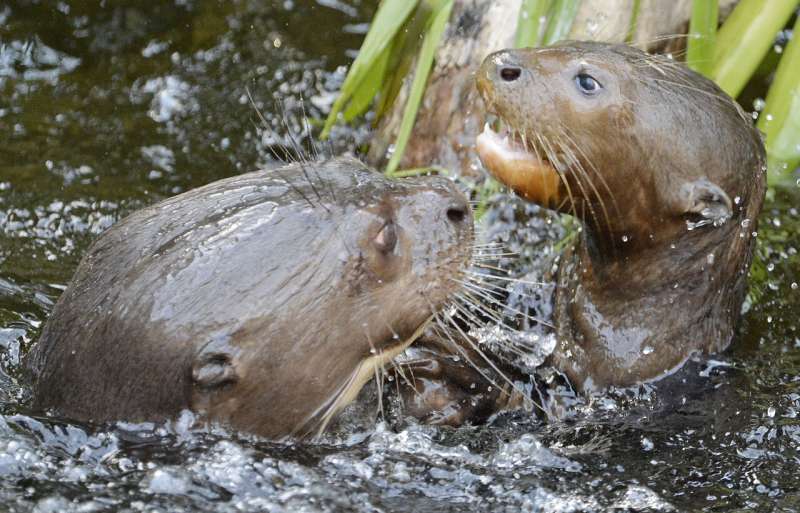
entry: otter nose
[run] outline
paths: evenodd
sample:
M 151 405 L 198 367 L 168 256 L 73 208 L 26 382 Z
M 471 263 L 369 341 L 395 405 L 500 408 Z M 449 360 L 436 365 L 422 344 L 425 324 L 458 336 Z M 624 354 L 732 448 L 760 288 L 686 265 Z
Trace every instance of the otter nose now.
M 508 51 L 501 51 L 490 56 L 491 63 L 494 68 L 494 75 L 504 82 L 513 82 L 519 79 L 522 74 L 522 68 L 517 61 L 514 54 Z
M 507 82 L 512 82 L 517 80 L 521 75 L 521 68 L 514 66 L 505 66 L 499 69 L 499 75 L 501 79 Z
M 512 84 L 519 80 L 523 74 L 523 68 L 518 59 L 516 52 L 508 50 L 502 50 L 489 55 L 484 60 L 476 77 L 478 89 L 485 101 L 492 102 L 496 87 L 503 83 Z
M 462 225 L 467 218 L 469 214 L 469 207 L 464 203 L 460 201 L 457 201 L 452 203 L 447 207 L 446 212 L 446 216 L 448 220 L 452 223 L 456 225 Z

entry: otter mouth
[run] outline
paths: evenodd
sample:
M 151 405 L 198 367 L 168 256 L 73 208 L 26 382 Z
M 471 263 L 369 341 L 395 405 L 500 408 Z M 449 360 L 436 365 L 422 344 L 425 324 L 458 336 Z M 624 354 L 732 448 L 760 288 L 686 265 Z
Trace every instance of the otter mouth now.
M 480 158 L 486 168 L 495 178 L 509 187 L 526 199 L 538 204 L 551 207 L 557 205 L 561 199 L 560 190 L 561 180 L 554 166 L 547 160 L 546 152 L 535 147 L 532 141 L 525 141 L 518 131 L 508 130 L 497 132 L 492 129 L 488 121 L 482 133 L 476 138 L 477 150 Z

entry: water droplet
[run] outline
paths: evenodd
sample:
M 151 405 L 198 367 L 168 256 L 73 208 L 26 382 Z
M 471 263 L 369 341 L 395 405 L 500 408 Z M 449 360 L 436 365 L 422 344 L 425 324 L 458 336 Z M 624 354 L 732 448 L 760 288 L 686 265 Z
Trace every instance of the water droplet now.
M 780 45 L 775 44 L 773 48 L 776 54 L 782 54 L 783 50 L 783 47 Z
M 641 441 L 642 446 L 644 450 L 645 451 L 649 451 L 653 450 L 654 446 L 653 442 L 648 438 L 644 436 Z
M 757 111 L 761 112 L 764 108 L 766 103 L 764 99 L 760 98 L 756 98 L 753 102 L 753 108 Z
M 627 235 L 623 235 L 622 238 L 622 242 L 628 242 L 629 238 Z
M 790 286 L 790 287 L 792 290 L 796 290 L 798 289 L 798 285 L 797 282 L 792 282 Z
M 774 407 L 770 406 L 767 411 L 767 416 L 771 418 L 773 418 L 774 417 L 776 413 L 776 409 Z
M 707 256 L 707 263 L 712 266 L 715 260 L 715 256 L 713 253 L 709 253 Z
M 642 349 L 642 353 L 645 355 L 651 354 L 654 350 L 654 348 L 650 346 L 646 346 Z

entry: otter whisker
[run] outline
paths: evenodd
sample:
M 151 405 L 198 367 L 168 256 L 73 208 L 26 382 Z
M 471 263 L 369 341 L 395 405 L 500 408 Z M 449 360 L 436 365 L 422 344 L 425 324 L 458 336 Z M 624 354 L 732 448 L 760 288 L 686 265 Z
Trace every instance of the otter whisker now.
M 501 276 L 491 275 L 483 273 L 479 273 L 474 271 L 466 270 L 465 273 L 474 276 L 481 278 L 489 278 L 516 283 L 520 283 L 525 284 L 539 286 L 546 286 L 550 284 L 543 282 L 536 282 L 524 280 L 517 278 L 513 278 Z
M 480 268 L 493 270 L 506 273 L 509 272 L 505 269 L 487 264 L 486 263 L 474 262 L 473 265 Z
M 409 366 L 407 366 L 392 359 L 391 364 L 393 368 L 396 372 L 403 380 L 410 387 L 416 392 L 416 381 L 413 373 L 413 369 Z M 411 375 L 411 379 L 406 375 L 404 367 L 408 370 Z
M 482 257 L 484 256 L 496 254 L 508 254 L 512 255 L 519 254 L 516 252 L 511 252 L 505 248 L 498 246 L 487 246 L 483 247 L 473 247 L 473 251 L 474 255 Z
M 460 295 L 455 298 L 460 301 L 468 304 L 482 315 L 498 325 L 506 325 L 506 320 L 502 318 L 495 312 L 489 309 L 486 309 L 478 300 L 469 301 Z M 476 319 L 474 327 L 478 328 L 482 327 L 486 324 Z M 453 306 L 457 307 L 458 300 Z
M 305 132 L 308 139 L 309 151 L 313 157 L 315 161 L 319 159 L 319 152 L 314 142 L 314 140 L 306 111 L 303 97 L 301 95 L 300 100 L 300 105 L 303 118 L 303 124 L 305 128 Z
M 476 248 L 485 247 L 503 247 L 503 244 L 499 242 L 491 241 L 487 241 L 489 242 L 481 242 L 483 243 L 474 242 L 471 247 L 478 247 Z
M 502 285 L 493 283 L 488 279 L 484 280 L 475 280 L 473 277 L 467 276 L 463 278 L 467 280 L 471 285 L 487 292 L 499 295 L 504 295 L 509 293 L 511 291 L 508 289 L 509 285 L 508 283 Z M 487 275 L 485 276 L 489 277 L 492 275 Z
M 269 123 L 259 109 L 252 96 L 249 87 L 245 87 L 246 94 L 251 105 L 262 124 L 261 130 L 269 130 L 277 140 L 277 135 L 274 131 Z M 286 180 L 299 195 L 313 208 L 315 206 L 308 197 L 304 194 L 300 188 L 296 186 L 292 180 Z M 293 160 L 287 149 L 282 144 L 278 146 L 283 152 L 285 161 L 292 162 Z M 276 158 L 280 158 L 276 155 L 274 150 L 270 150 Z M 260 128 L 254 123 L 257 131 Z
M 473 257 L 486 258 L 495 255 L 505 256 L 510 255 L 518 255 L 518 252 L 510 251 L 506 249 L 498 247 L 490 247 L 486 248 L 481 248 L 473 249 Z
M 474 297 L 466 295 L 457 295 L 452 306 L 463 321 L 472 329 L 480 329 L 485 327 L 486 323 L 476 315 L 482 315 L 491 319 L 506 332 L 517 334 L 526 334 L 524 332 L 508 325 L 504 319 L 500 319 L 497 315 L 490 311 L 485 310 L 483 305 Z M 509 349 L 513 349 L 521 356 L 525 355 L 513 346 L 509 346 Z M 520 346 L 533 349 L 534 347 L 521 342 Z M 505 347 L 505 344 L 498 342 Z
M 506 391 L 499 385 L 480 367 L 474 362 L 472 360 L 466 350 L 457 343 L 450 332 L 447 328 L 442 320 L 437 317 L 435 319 L 441 331 L 438 333 L 445 336 L 459 355 L 475 370 L 493 386 L 505 394 L 508 395 Z M 451 326 L 455 324 L 452 319 L 448 317 Z M 501 376 L 506 377 L 503 373 L 498 371 Z M 460 329 L 462 336 L 467 337 Z M 484 354 L 482 358 L 486 358 Z
M 527 313 L 521 311 L 501 302 L 482 291 L 478 288 L 471 285 L 466 282 L 458 282 L 463 284 L 469 291 L 474 293 L 490 302 L 507 310 L 522 316 L 528 320 L 536 322 L 546 326 L 554 328 L 553 324 L 538 318 L 534 317 Z
M 564 145 L 560 137 L 553 141 L 560 151 L 560 153 L 565 159 L 569 159 L 572 163 L 573 175 L 578 186 L 585 200 L 581 203 L 582 207 L 588 207 L 592 220 L 596 223 L 599 229 L 599 220 L 590 200 L 590 196 L 584 186 L 585 177 L 581 172 L 583 169 L 579 162 L 574 157 Z
M 518 296 L 531 298 L 536 297 L 526 290 L 526 285 L 517 285 L 508 282 L 492 283 L 484 281 L 477 282 L 467 277 L 465 282 L 456 277 L 451 280 L 458 280 L 457 283 L 463 288 L 470 287 L 466 290 L 477 290 L 498 298 L 502 298 L 513 293 Z
M 520 133 L 524 149 L 530 152 L 531 147 L 538 161 L 542 163 L 542 159 L 540 155 L 536 144 L 529 144 L 527 136 L 523 130 L 518 133 Z M 547 180 L 543 180 L 544 189 L 545 197 L 550 198 L 551 193 L 549 184 Z
M 380 419 L 385 419 L 385 415 L 383 405 L 383 377 L 385 376 L 385 372 L 382 366 L 377 363 L 379 359 L 375 359 L 373 362 L 373 370 L 375 377 L 377 400 L 378 405 L 377 406 L 378 412 L 382 418 Z M 382 357 L 382 350 L 380 355 Z
M 588 184 L 600 205 L 603 216 L 605 221 L 607 233 L 612 241 L 612 248 L 617 248 L 613 236 L 613 227 L 609 215 L 602 197 L 580 161 L 577 157 L 571 146 L 560 140 L 558 142 L 567 157 L 572 161 L 574 170 L 576 171 L 576 176 L 581 175 Z M 593 219 L 597 222 L 597 216 L 587 195 L 587 204 Z M 561 129 L 562 136 L 569 142 L 576 146 L 562 126 Z M 579 186 L 582 180 L 578 180 Z M 581 190 L 586 194 L 582 186 Z M 598 229 L 600 228 L 598 222 Z
M 468 278 L 467 278 L 473 286 L 490 294 L 501 296 L 507 295 L 512 293 L 517 296 L 527 298 L 534 298 L 537 297 L 523 290 L 517 289 L 510 290 L 507 285 L 503 286 L 498 284 L 494 284 L 487 282 L 477 282 Z
M 503 380 L 527 402 L 533 402 L 530 397 L 528 397 L 524 390 L 520 389 L 518 385 L 507 376 L 478 346 L 471 338 L 466 335 L 457 323 L 453 322 L 452 324 L 470 346 Z M 511 395 L 508 391 L 503 388 L 499 388 L 499 391 L 503 394 L 510 397 Z M 452 321 L 452 317 L 445 311 L 445 315 Z
M 471 248 L 481 251 L 505 251 L 508 249 L 503 246 L 499 244 L 490 245 L 486 244 L 484 245 L 474 244 Z
M 720 94 L 702 89 L 697 87 L 688 85 L 674 80 L 652 78 L 648 79 L 658 83 L 662 83 L 667 84 L 702 94 L 715 99 L 722 102 L 727 105 L 730 101 L 728 99 Z M 645 82 L 643 80 L 639 79 L 641 82 Z
M 287 131 L 287 135 L 294 150 L 298 153 L 299 157 L 298 163 L 305 178 L 323 208 L 329 212 L 331 212 L 322 201 L 321 195 L 308 174 L 306 166 L 309 162 L 304 152 L 295 137 L 292 130 L 287 121 L 287 115 L 284 103 L 281 101 L 276 102 L 280 107 L 281 118 L 284 126 Z
M 519 253 L 500 246 L 473 247 L 473 255 L 477 257 L 485 257 L 494 255 L 509 256 L 518 255 Z
M 533 133 L 547 156 L 547 160 L 551 162 L 553 169 L 555 170 L 566 189 L 570 202 L 572 215 L 577 215 L 575 199 L 570 186 L 563 171 L 559 166 L 559 161 L 549 145 L 545 143 L 546 139 L 538 132 Z
M 472 328 L 482 328 L 482 323 L 471 312 L 455 305 L 456 313 L 460 319 Z M 513 344 L 503 340 L 498 340 L 494 342 L 500 347 L 512 353 L 516 356 L 522 358 L 526 357 L 527 355 L 523 350 Z M 500 358 L 507 363 L 513 365 L 514 362 L 502 354 L 495 354 Z M 517 331 L 510 328 L 506 330 L 513 333 Z M 532 347 L 525 345 L 522 347 L 533 349 Z
M 564 134 L 571 143 L 574 150 L 580 154 L 590 167 L 594 175 L 600 179 L 602 185 L 608 194 L 608 197 L 611 199 L 615 214 L 620 215 L 619 208 L 614 194 L 604 176 L 599 171 L 592 160 L 588 157 L 582 148 L 577 143 L 574 138 L 570 135 L 571 131 L 566 125 L 562 124 L 561 127 L 565 134 Z M 599 200 L 602 201 L 599 194 L 596 190 L 596 194 Z M 603 205 L 604 211 L 606 207 Z

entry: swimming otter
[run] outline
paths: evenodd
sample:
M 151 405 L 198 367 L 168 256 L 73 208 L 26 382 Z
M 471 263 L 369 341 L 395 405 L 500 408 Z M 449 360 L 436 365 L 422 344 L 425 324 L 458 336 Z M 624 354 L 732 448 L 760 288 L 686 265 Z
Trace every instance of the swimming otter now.
M 414 340 L 431 316 L 447 302 L 471 254 L 472 218 L 467 202 L 450 181 L 439 178 L 390 180 L 353 159 L 341 158 L 315 163 L 297 163 L 272 171 L 259 171 L 215 182 L 133 213 L 102 234 L 88 251 L 52 313 L 27 363 L 35 376 L 34 404 L 74 419 L 98 421 L 121 419 L 139 421 L 169 418 L 188 407 L 203 418 L 266 437 L 309 436 L 322 432 L 335 413 L 352 400 L 369 377 Z
M 477 141 L 479 154 L 488 171 L 527 200 L 578 217 L 585 227 L 576 244 L 562 255 L 557 280 L 554 314 L 558 343 L 549 360 L 581 390 L 596 390 L 612 385 L 624 386 L 657 378 L 680 366 L 693 353 L 723 351 L 732 340 L 746 291 L 746 278 L 754 250 L 756 224 L 765 193 L 765 152 L 761 136 L 736 103 L 708 79 L 667 58 L 649 55 L 630 46 L 590 42 L 565 42 L 548 48 L 505 50 L 487 56 L 477 75 L 477 85 L 488 110 L 498 116 L 508 132 L 500 135 L 487 126 Z

